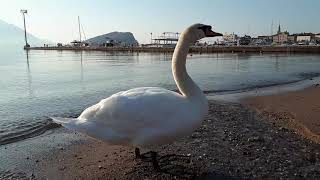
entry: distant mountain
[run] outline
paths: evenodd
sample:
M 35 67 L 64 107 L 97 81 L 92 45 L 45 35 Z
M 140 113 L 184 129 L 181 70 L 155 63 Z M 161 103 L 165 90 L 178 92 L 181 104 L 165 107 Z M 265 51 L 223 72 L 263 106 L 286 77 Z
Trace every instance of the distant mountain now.
M 108 41 L 113 41 L 113 42 L 125 45 L 137 45 L 138 43 L 138 42 L 135 38 L 131 32 L 112 32 L 110 33 L 94 37 L 87 40 L 85 41 L 91 45 L 100 45 L 107 42 Z
M 12 47 L 13 46 L 22 47 L 25 45 L 24 36 L 24 30 L 14 25 L 10 24 L 7 23 L 1 20 L 0 21 L 0 46 L 8 46 Z M 28 33 L 27 32 L 28 43 L 32 46 L 43 46 L 43 44 L 47 43 L 51 43 L 45 40 L 42 40 Z

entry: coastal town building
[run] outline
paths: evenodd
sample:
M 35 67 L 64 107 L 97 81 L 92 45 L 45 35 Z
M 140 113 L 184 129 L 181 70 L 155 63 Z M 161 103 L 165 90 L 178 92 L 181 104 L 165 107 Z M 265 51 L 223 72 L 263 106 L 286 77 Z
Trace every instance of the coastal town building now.
M 294 33 L 293 35 L 288 35 L 288 42 L 293 43 L 295 43 L 297 41 L 297 37 Z
M 268 36 L 262 35 L 264 36 L 259 36 L 257 37 L 257 41 L 256 45 L 270 45 L 271 44 L 273 40 L 272 36 Z
M 312 42 L 310 41 L 315 40 L 315 35 L 312 33 L 300 33 L 302 34 L 298 34 L 297 37 L 297 42 Z
M 315 35 L 315 39 L 316 43 L 320 44 L 320 33 L 319 33 Z
M 288 42 L 288 38 L 289 34 L 287 31 L 283 32 L 281 31 L 281 27 L 279 23 L 277 34 L 273 35 L 272 37 L 273 43 L 280 44 L 286 43 Z
M 238 38 L 239 38 L 238 35 L 237 35 L 233 33 L 231 34 L 224 34 L 223 37 L 224 41 L 227 42 L 237 42 Z
M 288 42 L 289 33 L 287 32 L 282 32 L 273 36 L 273 42 L 278 44 L 282 44 Z
M 252 40 L 251 36 L 246 35 L 242 37 L 239 39 L 239 45 L 249 45 L 250 44 Z
M 272 40 L 272 37 L 271 36 L 267 36 L 264 35 L 256 37 L 261 40 L 267 41 Z

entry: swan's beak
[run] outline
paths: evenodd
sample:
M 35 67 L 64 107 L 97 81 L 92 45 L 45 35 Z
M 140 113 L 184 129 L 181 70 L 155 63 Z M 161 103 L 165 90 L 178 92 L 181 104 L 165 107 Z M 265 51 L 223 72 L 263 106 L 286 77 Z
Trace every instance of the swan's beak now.
M 223 34 L 216 32 L 215 32 L 210 29 L 205 32 L 206 37 L 212 37 L 223 36 Z

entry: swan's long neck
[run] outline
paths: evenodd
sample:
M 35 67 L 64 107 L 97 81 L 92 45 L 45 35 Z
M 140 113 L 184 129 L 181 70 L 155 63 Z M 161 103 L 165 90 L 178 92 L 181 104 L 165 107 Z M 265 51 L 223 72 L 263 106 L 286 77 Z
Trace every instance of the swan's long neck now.
M 183 95 L 184 96 L 191 99 L 196 98 L 201 98 L 205 97 L 202 91 L 201 90 L 194 82 L 188 74 L 186 68 L 186 60 L 189 48 L 190 43 L 188 38 L 186 34 L 182 33 L 177 44 L 175 49 L 174 52 L 172 60 L 172 71 L 174 79 L 178 87 L 178 88 Z

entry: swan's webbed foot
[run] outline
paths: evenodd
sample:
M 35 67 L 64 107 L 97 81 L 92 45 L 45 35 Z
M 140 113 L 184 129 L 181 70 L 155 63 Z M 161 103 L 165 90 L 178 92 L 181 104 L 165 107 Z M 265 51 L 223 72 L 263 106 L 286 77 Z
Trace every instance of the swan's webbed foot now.
M 140 152 L 140 149 L 139 148 L 135 148 L 135 158 L 140 159 L 144 158 L 143 157 Z
M 151 151 L 152 165 L 153 163 L 154 170 L 159 171 L 161 170 L 160 167 L 158 163 L 157 157 L 157 153 L 153 151 Z
M 157 159 L 157 152 L 152 151 L 142 154 L 141 155 L 140 150 L 139 148 L 135 148 L 135 158 L 138 159 L 144 159 L 148 158 L 147 159 L 151 158 L 151 161 L 154 168 L 154 170 L 159 171 L 160 171 L 160 167 Z M 149 157 L 145 155 L 150 154 L 150 156 Z

